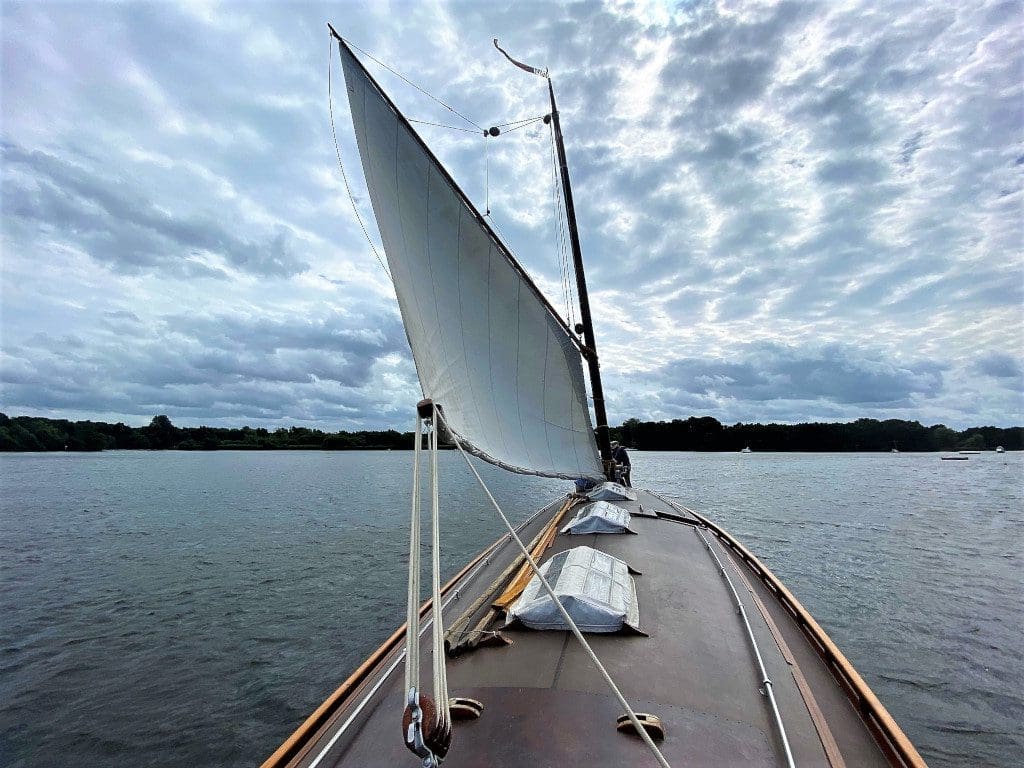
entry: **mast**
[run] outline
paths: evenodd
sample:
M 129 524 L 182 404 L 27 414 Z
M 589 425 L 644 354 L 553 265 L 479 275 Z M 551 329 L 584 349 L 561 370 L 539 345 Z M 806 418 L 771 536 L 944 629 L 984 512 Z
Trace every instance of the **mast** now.
M 581 322 L 577 327 L 577 331 L 582 330 L 584 337 L 584 347 L 580 350 L 587 361 L 594 405 L 596 427 L 595 434 L 605 473 L 609 480 L 614 480 L 614 464 L 612 458 L 609 431 L 600 372 L 595 335 L 593 327 L 574 205 L 564 145 L 551 77 L 547 69 L 540 69 L 518 61 L 510 56 L 499 44 L 496 37 L 492 43 L 512 64 L 525 71 L 545 78 L 548 84 L 551 107 L 551 118 L 557 150 L 561 179 L 581 313 Z M 492 135 L 497 135 L 497 128 L 491 128 Z
M 585 348 L 582 353 L 587 361 L 595 411 L 596 437 L 604 468 L 610 479 L 613 479 L 611 446 L 597 351 L 596 339 L 593 327 L 581 249 L 566 156 L 552 82 L 549 75 L 548 80 L 552 122 L 556 144 L 567 219 L 576 278 Z

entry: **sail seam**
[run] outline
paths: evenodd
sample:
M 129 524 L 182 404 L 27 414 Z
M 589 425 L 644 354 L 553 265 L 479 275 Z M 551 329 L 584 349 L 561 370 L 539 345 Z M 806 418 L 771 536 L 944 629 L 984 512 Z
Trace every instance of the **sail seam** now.
M 400 123 L 396 121 L 395 125 L 394 140 L 395 191 L 397 202 L 399 230 L 401 234 L 403 247 L 403 253 L 408 253 L 408 241 L 405 231 L 405 218 L 403 214 L 401 187 L 398 174 L 399 168 L 399 139 L 402 127 Z M 426 327 L 423 321 L 423 311 L 420 305 L 419 300 L 415 292 L 411 292 L 415 313 L 415 320 L 421 331 Z M 423 386 L 424 378 L 423 373 L 420 369 L 420 364 L 414 352 L 413 359 L 421 386 L 421 392 L 427 396 Z M 407 334 L 411 351 L 413 346 Z M 411 279 L 412 275 L 411 269 L 407 269 Z M 395 295 L 400 296 L 397 290 Z M 365 88 L 364 90 L 364 102 L 365 100 Z
M 542 394 L 541 405 L 542 410 L 541 415 L 541 419 L 544 425 L 545 443 L 547 447 L 547 461 L 550 465 L 554 460 L 550 438 L 550 423 L 548 420 L 548 400 L 547 377 L 550 343 L 551 342 L 549 329 L 545 327 L 544 360 L 541 377 L 541 390 Z
M 463 364 L 466 374 L 466 379 L 473 402 L 473 408 L 476 414 L 478 424 L 482 426 L 483 422 L 481 415 L 479 399 L 473 381 L 473 377 L 469 375 L 469 356 L 466 344 L 466 327 L 463 310 L 465 304 L 462 291 L 463 277 L 462 262 L 463 258 L 462 241 L 462 222 L 464 210 L 460 206 L 457 230 L 458 238 L 457 253 L 459 262 L 458 277 L 459 309 L 459 319 L 460 337 L 462 341 L 463 357 Z
M 494 329 L 492 325 L 491 302 L 493 265 L 492 250 L 489 246 L 488 251 L 487 296 L 487 304 L 486 308 L 487 314 L 488 342 L 488 377 L 493 392 L 494 388 L 494 367 L 493 352 L 494 346 L 492 342 L 494 335 Z M 502 420 L 498 403 L 496 399 L 492 397 L 491 402 L 493 414 L 496 422 L 501 426 Z M 510 453 L 505 429 L 499 429 L 499 435 L 506 454 Z

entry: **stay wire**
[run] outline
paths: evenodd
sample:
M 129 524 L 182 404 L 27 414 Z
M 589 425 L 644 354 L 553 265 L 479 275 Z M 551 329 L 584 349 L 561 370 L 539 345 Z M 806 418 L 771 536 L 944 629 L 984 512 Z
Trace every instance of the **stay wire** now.
M 566 314 L 571 328 L 574 324 L 572 279 L 571 268 L 569 263 L 567 223 L 564 215 L 559 177 L 560 172 L 557 157 L 553 127 L 549 133 L 552 168 L 553 195 L 557 232 L 557 242 L 559 262 L 562 273 L 562 284 L 564 297 L 566 304 Z
M 456 126 L 417 119 L 409 118 L 405 118 L 409 123 L 413 123 L 449 129 L 464 132 L 476 134 L 479 133 L 478 131 Z
M 409 79 L 368 52 L 346 39 L 346 44 L 358 51 L 377 64 L 401 79 L 406 83 L 422 93 L 483 133 L 485 129 L 449 105 Z
M 539 121 L 543 120 L 543 117 L 537 117 L 508 129 L 503 131 L 501 135 L 510 133 L 512 132 L 528 126 Z
M 511 125 L 517 125 L 515 124 L 530 122 L 538 120 L 542 120 L 548 115 L 541 115 L 537 116 L 515 120 L 505 123 L 496 124 L 494 127 L 502 128 Z
M 328 79 L 330 124 L 338 165 L 341 172 L 347 194 L 358 222 L 367 241 L 378 262 L 392 284 L 394 282 L 391 274 L 371 238 L 368 230 L 358 209 L 342 160 L 336 132 L 333 108 L 332 77 L 334 39 L 329 37 L 329 56 Z

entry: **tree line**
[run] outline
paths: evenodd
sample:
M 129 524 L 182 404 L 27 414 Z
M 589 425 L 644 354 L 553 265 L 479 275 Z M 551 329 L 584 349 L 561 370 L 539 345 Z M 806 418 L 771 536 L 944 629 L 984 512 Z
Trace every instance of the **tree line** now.
M 926 427 L 917 421 L 861 419 L 847 423 L 745 424 L 724 425 L 712 417 L 692 417 L 684 420 L 644 422 L 634 418 L 611 430 L 612 438 L 640 450 L 699 451 L 739 451 L 748 446 L 753 451 L 841 452 L 897 450 L 911 452 L 954 450 L 992 450 L 1000 445 L 1006 450 L 1024 450 L 1024 427 L 1001 428 L 989 426 L 973 427 L 958 431 L 941 424 Z
M 372 450 L 405 449 L 413 447 L 413 432 L 401 433 L 394 430 L 327 433 L 321 430 L 302 427 L 280 428 L 272 431 L 262 428 L 177 427 L 164 415 L 158 415 L 145 427 L 132 427 L 122 423 L 115 424 L 21 416 L 11 418 L 0 413 L 0 451 L 99 451 L 108 449 L 199 450 L 271 450 L 294 449 L 346 450 L 361 449 Z
M 806 451 L 811 452 L 888 451 L 893 448 L 909 452 L 952 450 L 990 450 L 1002 445 L 1006 450 L 1024 450 L 1024 427 L 1001 428 L 985 426 L 958 431 L 940 424 L 926 427 L 915 421 L 861 419 L 848 423 L 744 424 L 724 425 L 712 417 L 693 417 L 683 420 L 644 422 L 633 418 L 610 430 L 612 438 L 626 446 L 641 450 L 668 451 L 738 451 L 748 446 L 754 451 Z M 413 448 L 413 433 L 391 430 L 330 433 L 304 427 L 282 427 L 272 431 L 262 428 L 177 427 L 166 415 L 155 416 L 147 427 L 132 427 L 125 424 L 20 416 L 12 418 L 0 413 L 0 451 L 99 451 L 107 449 L 250 450 L 312 449 L 327 450 L 401 450 Z

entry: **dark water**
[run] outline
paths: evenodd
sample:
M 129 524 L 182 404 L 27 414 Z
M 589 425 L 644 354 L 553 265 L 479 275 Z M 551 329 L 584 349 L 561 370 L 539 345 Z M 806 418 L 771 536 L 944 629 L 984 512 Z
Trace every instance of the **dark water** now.
M 171 453 L 115 452 L 100 454 L 0 455 L 0 766 L 174 766 L 195 764 L 245 766 L 260 763 L 403 618 L 410 453 Z M 723 524 L 765 560 L 808 607 L 853 662 L 933 766 L 1015 766 L 1024 746 L 1024 578 L 1024 455 L 988 453 L 960 462 L 940 462 L 937 455 L 635 454 L 635 481 L 678 497 Z M 443 454 L 445 567 L 450 573 L 500 534 L 500 528 L 456 454 Z M 565 484 L 485 470 L 485 477 L 513 518 L 524 519 Z

